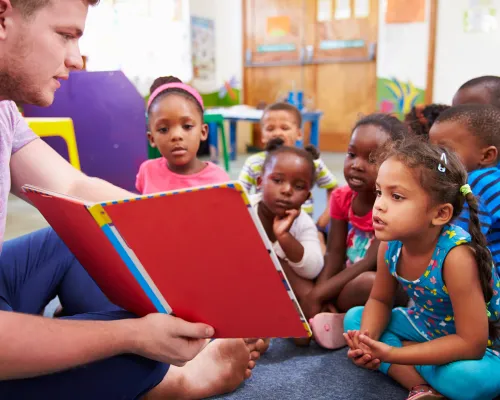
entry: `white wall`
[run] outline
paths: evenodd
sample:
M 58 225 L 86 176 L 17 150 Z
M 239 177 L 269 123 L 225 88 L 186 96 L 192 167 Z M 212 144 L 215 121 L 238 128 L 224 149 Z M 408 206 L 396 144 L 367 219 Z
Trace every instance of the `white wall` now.
M 385 17 L 387 6 L 387 0 L 380 0 L 377 58 L 377 76 L 383 78 L 395 78 L 400 81 L 405 82 L 410 82 L 415 86 L 421 89 L 426 89 L 428 49 L 430 6 L 430 0 L 426 0 L 426 17 L 424 22 L 397 24 L 385 24 Z
M 189 0 L 190 15 L 198 17 L 213 19 L 215 23 L 216 69 L 216 79 L 214 87 L 199 88 L 205 92 L 210 92 L 217 91 L 223 84 L 234 76 L 239 83 L 238 87 L 241 87 L 241 83 L 243 70 L 242 57 L 242 48 L 243 44 L 242 33 L 242 0 Z
M 472 78 L 483 75 L 500 75 L 500 0 L 491 0 L 492 5 L 496 8 L 496 17 L 499 27 L 495 32 L 487 33 L 465 33 L 464 28 L 464 13 L 470 4 L 470 0 L 439 0 L 435 65 L 433 101 L 449 104 L 455 92 L 463 83 Z

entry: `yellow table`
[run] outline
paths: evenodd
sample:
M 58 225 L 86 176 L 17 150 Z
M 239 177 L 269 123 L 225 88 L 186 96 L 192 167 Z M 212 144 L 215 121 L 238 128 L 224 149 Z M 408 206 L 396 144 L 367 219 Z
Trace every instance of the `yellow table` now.
M 41 137 L 61 137 L 67 145 L 70 164 L 76 169 L 81 170 L 79 156 L 73 122 L 71 118 L 25 118 L 28 124 L 35 134 Z

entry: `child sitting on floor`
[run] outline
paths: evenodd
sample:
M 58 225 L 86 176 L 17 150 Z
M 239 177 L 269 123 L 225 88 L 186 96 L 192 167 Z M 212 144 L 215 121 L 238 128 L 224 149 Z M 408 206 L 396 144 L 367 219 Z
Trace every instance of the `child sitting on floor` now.
M 277 138 L 281 138 L 286 146 L 293 147 L 296 145 L 296 141 L 302 139 L 302 116 L 300 111 L 292 105 L 287 103 L 275 103 L 266 108 L 261 119 L 262 135 L 262 141 L 265 146 L 272 139 Z M 264 151 L 248 157 L 241 171 L 238 179 L 250 194 L 253 188 L 258 192 L 257 182 L 262 173 L 263 165 L 267 152 Z M 314 160 L 315 168 L 315 179 L 313 183 L 326 190 L 328 200 L 332 191 L 337 185 L 336 179 L 326 166 L 322 160 L 319 158 Z M 329 220 L 328 208 L 327 206 L 323 213 L 317 221 L 318 226 L 321 230 L 325 230 Z M 302 206 L 302 210 L 313 217 L 313 209 L 314 205 L 312 196 L 310 196 Z
M 224 170 L 212 163 L 200 161 L 197 157 L 200 141 L 206 140 L 208 135 L 208 127 L 203 122 L 203 102 L 201 97 L 195 89 L 183 83 L 175 77 L 162 77 L 156 79 L 150 89 L 151 94 L 147 106 L 149 127 L 148 136 L 151 146 L 158 149 L 163 157 L 146 161 L 141 165 L 136 180 L 136 188 L 142 194 L 173 190 L 196 186 L 220 183 L 229 181 L 229 176 Z
M 500 109 L 491 105 L 472 104 L 453 107 L 442 113 L 430 131 L 429 138 L 431 142 L 448 148 L 456 152 L 468 172 L 468 182 L 473 192 L 479 199 L 480 208 L 479 217 L 482 232 L 486 237 L 489 248 L 496 266 L 500 268 L 500 170 L 497 168 L 500 144 Z M 466 204 L 462 213 L 454 223 L 467 230 L 469 217 L 469 210 Z
M 375 199 L 375 182 L 377 170 L 371 159 L 374 152 L 386 142 L 402 139 L 407 133 L 406 126 L 395 117 L 384 114 L 373 114 L 360 119 L 353 129 L 344 165 L 344 175 L 348 185 L 337 189 L 332 194 L 330 207 L 331 225 L 327 248 L 327 254 L 325 266 L 314 287 L 308 294 L 304 302 L 304 312 L 307 318 L 312 318 L 311 324 L 316 342 L 325 348 L 334 349 L 345 345 L 343 334 L 343 314 L 352 307 L 365 304 L 372 287 L 375 273 L 376 256 L 379 243 L 374 237 L 372 218 L 372 210 Z
M 432 126 L 440 114 L 447 109 L 451 107 L 443 104 L 429 104 L 431 105 L 419 106 L 414 106 L 405 116 L 405 121 L 410 131 L 419 136 L 427 136 Z
M 377 369 L 390 376 L 410 391 L 408 399 L 431 399 L 478 400 L 493 399 L 500 394 L 500 354 L 492 348 L 499 344 L 497 323 L 500 310 L 500 282 L 479 226 L 477 201 L 467 182 L 467 172 L 456 155 L 448 149 L 414 140 L 390 150 L 379 169 L 377 180 L 377 197 L 373 210 L 375 235 L 382 243 L 379 248 L 376 278 L 370 297 L 365 307 L 357 307 L 349 310 L 345 318 L 346 339 L 349 346 L 348 356 L 356 365 L 370 369 Z M 398 283 L 403 286 L 416 305 L 392 309 Z M 462 211 L 463 203 L 468 203 L 470 210 L 469 233 L 451 223 Z
M 314 161 L 319 155 L 313 146 L 307 146 L 306 150 L 283 145 L 284 141 L 280 138 L 276 138 L 269 141 L 266 147 L 267 154 L 262 167 L 262 175 L 257 178 L 259 193 L 251 196 L 251 203 L 255 209 L 279 259 L 289 282 L 300 304 L 303 297 L 313 287 L 313 281 L 319 274 L 323 267 L 323 256 L 314 221 L 301 208 L 310 195 L 310 191 L 314 183 L 316 169 Z
M 489 104 L 500 108 L 500 77 L 496 76 L 482 76 L 470 80 L 463 84 L 454 95 L 452 105 L 455 106 L 465 104 Z

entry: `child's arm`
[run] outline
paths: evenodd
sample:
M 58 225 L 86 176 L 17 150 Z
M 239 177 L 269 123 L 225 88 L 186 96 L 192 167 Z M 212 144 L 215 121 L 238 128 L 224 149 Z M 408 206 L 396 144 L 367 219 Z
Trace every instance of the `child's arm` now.
M 334 218 L 330 218 L 330 229 L 327 243 L 325 259 L 325 266 L 317 280 L 317 285 L 325 282 L 330 278 L 338 273 L 342 268 L 346 259 L 346 241 L 348 230 L 348 221 Z
M 247 158 L 241 170 L 239 175 L 238 180 L 246 190 L 250 194 L 251 189 L 257 185 L 257 179 L 256 175 L 252 169 L 252 156 Z
M 338 183 L 336 178 L 328 168 L 325 164 L 321 158 L 315 161 L 316 169 L 316 183 L 318 187 L 327 190 L 327 205 L 324 211 L 317 221 L 318 226 L 322 228 L 326 227 L 330 218 L 329 207 L 331 195 L 334 189 L 337 187 Z
M 364 308 L 360 332 L 368 332 L 371 339 L 377 340 L 381 335 L 389 323 L 390 318 L 398 283 L 396 279 L 390 274 L 388 266 L 386 262 L 385 257 L 388 247 L 387 242 L 383 242 L 378 246 L 377 265 L 377 271 L 373 287 L 370 296 Z
M 361 335 L 360 340 L 370 348 L 372 357 L 394 364 L 411 365 L 441 365 L 460 360 L 479 359 L 483 357 L 487 346 L 488 336 L 488 321 L 485 302 L 479 279 L 476 260 L 470 246 L 458 246 L 451 250 L 444 263 L 443 275 L 452 303 L 456 328 L 456 333 L 426 342 L 400 348 L 394 348 Z M 368 314 L 367 308 L 363 314 L 362 333 L 364 328 L 370 329 L 364 315 Z
M 334 186 L 333 188 L 327 189 L 327 205 L 325 208 L 324 212 L 323 212 L 318 219 L 317 223 L 318 227 L 322 228 L 323 229 L 327 227 L 329 220 L 330 222 L 330 217 L 329 206 L 331 198 L 331 195 L 334 189 Z
M 317 230 L 313 221 L 309 216 L 305 214 L 298 216 L 298 210 L 289 210 L 285 219 L 276 219 L 273 228 L 277 240 L 286 257 L 289 264 L 300 277 L 308 279 L 313 279 L 317 277 L 323 267 L 323 257 L 321 248 L 317 234 Z M 299 218 L 298 237 L 294 237 L 289 231 L 292 224 L 296 218 Z
M 341 249 L 340 243 L 333 243 L 338 246 L 336 251 L 333 247 L 334 254 L 327 250 L 327 256 L 326 260 L 325 274 L 321 276 L 316 285 L 310 294 L 313 298 L 322 303 L 335 298 L 338 296 L 346 284 L 364 272 L 375 270 L 377 263 L 377 253 L 379 246 L 379 241 L 374 239 L 366 253 L 365 257 L 348 268 L 342 268 L 345 261 L 345 239 L 344 242 L 344 250 Z M 341 239 L 334 239 L 331 241 L 336 241 Z

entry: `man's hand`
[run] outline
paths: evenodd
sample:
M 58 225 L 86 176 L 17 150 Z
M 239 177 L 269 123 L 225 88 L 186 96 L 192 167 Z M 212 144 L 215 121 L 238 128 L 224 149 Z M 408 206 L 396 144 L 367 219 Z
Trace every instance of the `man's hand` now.
M 132 352 L 141 356 L 180 367 L 184 365 L 202 351 L 209 342 L 209 338 L 214 335 L 214 329 L 206 324 L 196 323 L 190 323 L 178 318 L 172 316 L 161 314 L 150 314 L 149 316 L 134 320 L 129 321 L 134 324 L 135 337 Z

